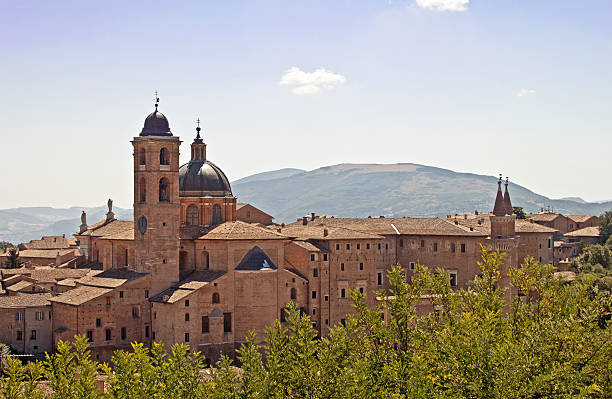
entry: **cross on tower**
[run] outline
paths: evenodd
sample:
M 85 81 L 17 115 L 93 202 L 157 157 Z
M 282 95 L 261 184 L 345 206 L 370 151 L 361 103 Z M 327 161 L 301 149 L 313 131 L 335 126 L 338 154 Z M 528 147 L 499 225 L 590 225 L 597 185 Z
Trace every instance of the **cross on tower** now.
M 156 89 L 155 94 L 155 103 L 156 111 L 159 103 L 158 91 Z
M 200 125 L 200 120 L 198 117 L 196 123 L 197 121 L 197 126 L 199 129 Z

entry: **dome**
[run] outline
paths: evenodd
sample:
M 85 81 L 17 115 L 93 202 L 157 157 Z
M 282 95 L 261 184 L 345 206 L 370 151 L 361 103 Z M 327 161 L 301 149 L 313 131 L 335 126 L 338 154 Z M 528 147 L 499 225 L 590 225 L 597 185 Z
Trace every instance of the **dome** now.
M 172 132 L 170 130 L 169 123 L 167 119 L 163 114 L 158 111 L 156 106 L 156 109 L 153 113 L 149 114 L 145 120 L 143 128 L 139 136 L 172 136 Z
M 227 178 L 221 169 L 214 164 L 208 161 L 197 160 L 193 160 L 188 163 L 183 165 L 179 169 L 179 196 L 232 196 L 230 184 Z

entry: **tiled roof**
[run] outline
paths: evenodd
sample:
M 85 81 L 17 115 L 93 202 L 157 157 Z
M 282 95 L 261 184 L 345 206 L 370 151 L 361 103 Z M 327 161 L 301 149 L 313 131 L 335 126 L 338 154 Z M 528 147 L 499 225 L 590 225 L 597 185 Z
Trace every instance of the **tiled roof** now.
M 6 286 L 6 290 L 9 291 L 18 292 L 27 288 L 33 287 L 33 283 L 23 280 L 21 281 L 16 283 L 9 286 Z
M 156 295 L 152 296 L 149 300 L 152 302 L 168 303 L 172 304 L 190 295 L 196 291 L 192 289 L 188 289 L 176 288 L 172 287 L 167 289 Z
M 50 301 L 55 302 L 71 305 L 80 305 L 97 298 L 112 292 L 112 289 L 106 288 L 97 287 L 89 286 L 81 286 L 51 298 L 50 297 Z
M 24 250 L 19 250 L 18 253 L 20 258 L 42 258 L 55 259 L 58 252 L 62 256 L 72 254 L 76 257 L 78 251 L 75 249 L 28 249 Z
M 148 273 L 142 273 L 127 269 L 128 268 L 121 268 L 117 269 L 109 269 L 105 271 L 92 271 L 85 276 L 77 280 L 77 283 L 90 286 L 111 288 L 115 288 L 140 278 L 145 277 Z
M 562 216 L 562 215 L 554 213 L 546 212 L 547 213 L 542 213 L 530 215 L 528 215 L 528 218 L 533 220 L 536 221 L 542 221 L 544 222 L 549 221 L 549 222 L 554 220 L 558 217 Z
M 173 286 L 174 288 L 195 290 L 207 285 L 227 273 L 224 271 L 194 271 L 188 276 Z
M 70 287 L 74 287 L 76 286 L 76 282 L 74 279 L 68 278 L 69 279 L 64 279 L 60 281 L 57 282 L 57 285 Z
M 516 233 L 553 233 L 558 232 L 558 230 L 545 226 L 539 224 L 534 222 L 530 222 L 529 220 L 524 220 L 520 219 L 516 221 Z
M 21 294 L 10 296 L 0 296 L 0 308 L 13 308 L 36 307 L 40 307 L 50 305 L 49 301 L 52 297 L 52 293 L 44 293 L 40 294 Z
M 237 203 L 236 207 L 236 211 L 237 211 L 246 206 L 248 206 L 254 209 L 255 211 L 260 212 L 266 215 L 266 216 L 273 217 L 273 216 L 252 205 L 253 204 L 245 203 Z
M 594 217 L 595 216 L 587 215 L 565 215 L 567 218 L 577 223 L 583 223 Z
M 363 239 L 380 239 L 384 238 L 383 236 L 376 234 L 360 230 L 360 226 L 352 226 L 349 228 L 342 226 L 317 224 L 316 220 L 314 223 L 304 226 L 300 223 L 295 223 L 284 227 L 280 230 L 283 234 L 303 240 L 317 239 L 320 240 L 340 240 Z
M 297 245 L 311 252 L 330 252 L 326 248 L 322 246 L 308 241 L 299 240 L 295 240 L 291 243 Z
M 107 222 L 106 220 L 101 221 L 90 227 L 84 232 L 76 235 L 88 235 L 94 237 L 100 237 L 108 239 L 122 239 L 126 240 L 133 239 L 134 221 L 126 221 L 113 219 Z
M 79 278 L 85 276 L 91 269 L 61 269 L 49 267 L 45 267 L 27 268 L 23 267 L 16 269 L 3 269 L 2 274 L 3 278 L 14 275 L 22 275 L 29 276 L 37 282 L 55 282 L 67 278 Z
M 69 238 L 62 236 L 44 236 L 39 240 L 32 240 L 27 243 L 20 244 L 20 247 L 24 249 L 60 249 L 69 248 L 72 246 L 76 246 L 76 238 Z
M 250 249 L 240 262 L 235 268 L 235 270 L 242 271 L 274 270 L 278 268 L 277 267 L 263 250 L 257 246 Z
M 219 225 L 200 237 L 199 239 L 232 240 L 268 240 L 289 239 L 289 237 L 274 231 L 270 229 L 247 223 L 240 221 L 235 221 L 233 222 L 226 222 Z
M 600 228 L 598 227 L 588 227 L 566 233 L 564 236 L 569 237 L 599 237 L 600 235 Z
M 478 231 L 482 232 L 483 234 L 490 235 L 491 229 L 490 218 L 488 214 L 483 215 L 471 215 L 467 216 L 467 219 L 462 217 L 447 219 L 454 223 L 455 221 L 459 224 L 467 227 L 471 227 Z M 515 223 L 515 231 L 517 234 L 538 233 L 547 233 L 551 234 L 557 232 L 558 230 L 543 226 L 537 223 L 526 220 L 517 219 Z

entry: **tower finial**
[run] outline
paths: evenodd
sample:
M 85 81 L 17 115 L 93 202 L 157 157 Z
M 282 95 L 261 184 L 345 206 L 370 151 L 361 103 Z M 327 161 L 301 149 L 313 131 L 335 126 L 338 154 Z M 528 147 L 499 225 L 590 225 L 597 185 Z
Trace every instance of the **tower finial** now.
M 156 89 L 155 94 L 155 104 L 156 112 L 159 104 L 159 102 L 160 100 L 158 96 L 158 92 Z
M 198 117 L 196 121 L 197 125 L 196 130 L 197 134 L 196 139 L 201 139 L 200 134 L 201 129 L 200 126 L 200 120 Z

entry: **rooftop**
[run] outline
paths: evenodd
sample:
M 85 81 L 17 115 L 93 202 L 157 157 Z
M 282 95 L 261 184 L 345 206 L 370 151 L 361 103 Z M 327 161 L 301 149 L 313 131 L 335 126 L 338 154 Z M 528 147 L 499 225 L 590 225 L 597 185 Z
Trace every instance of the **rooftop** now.
M 36 307 L 40 307 L 50 305 L 49 301 L 53 295 L 49 293 L 43 293 L 41 294 L 20 294 L 12 296 L 0 296 L 0 308 L 15 308 Z
M 233 222 L 226 222 L 219 225 L 200 237 L 198 239 L 231 240 L 285 240 L 290 238 L 283 234 L 277 232 L 270 229 L 240 221 L 235 221 Z
M 564 236 L 569 237 L 591 237 L 595 238 L 600 236 L 600 228 L 598 227 L 587 227 L 581 229 L 566 233 Z
M 103 271 L 92 271 L 75 282 L 85 285 L 109 288 L 115 288 L 148 275 L 147 273 L 142 273 L 127 269 L 128 268 L 121 268 L 117 269 L 110 269 Z
M 112 292 L 112 289 L 106 288 L 97 287 L 89 286 L 81 286 L 56 296 L 49 299 L 50 301 L 60 303 L 77 306 Z

